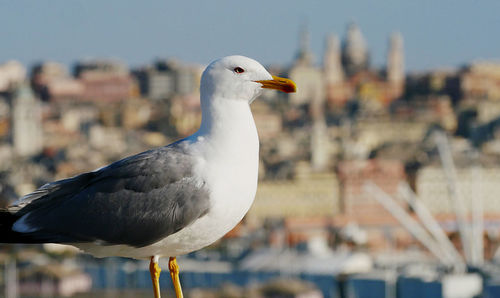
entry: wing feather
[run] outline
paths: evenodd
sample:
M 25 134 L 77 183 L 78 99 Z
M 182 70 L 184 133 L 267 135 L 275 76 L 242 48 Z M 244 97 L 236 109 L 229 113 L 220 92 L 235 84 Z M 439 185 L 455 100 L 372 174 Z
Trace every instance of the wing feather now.
M 140 247 L 148 245 L 180 230 L 208 212 L 209 206 L 209 192 L 205 183 L 193 173 L 194 159 L 185 150 L 185 144 L 178 142 L 166 147 L 154 149 L 124 159 L 93 172 L 85 173 L 75 177 L 47 184 L 22 199 L 9 210 L 21 219 L 14 223 L 13 230 L 20 232 L 27 231 L 23 236 L 30 236 L 34 241 L 63 243 L 72 242 L 90 242 L 97 241 L 109 244 L 124 244 Z

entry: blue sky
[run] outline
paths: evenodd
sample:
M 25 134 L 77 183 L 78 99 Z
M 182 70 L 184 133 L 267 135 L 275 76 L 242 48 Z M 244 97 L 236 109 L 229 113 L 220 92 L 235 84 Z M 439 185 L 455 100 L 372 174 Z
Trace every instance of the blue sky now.
M 307 23 L 311 36 L 311 47 L 318 61 L 323 53 L 325 36 L 331 31 L 343 38 L 347 24 L 351 21 L 356 21 L 362 30 L 372 54 L 372 62 L 377 66 L 384 64 L 387 47 L 387 41 L 391 32 L 400 31 L 404 37 L 407 69 L 414 70 L 458 66 L 475 59 L 500 59 L 500 0 L 397 0 L 301 1 L 261 0 L 245 1 L 184 1 L 150 0 L 146 1 L 106 0 L 97 1 L 91 0 L 0 0 L 0 62 L 14 58 L 28 65 L 38 61 L 50 59 L 70 65 L 78 59 L 88 57 L 116 57 L 134 66 L 148 63 L 158 57 L 175 57 L 185 61 L 206 64 L 215 58 L 231 54 L 244 54 L 267 64 L 272 63 L 286 64 L 291 62 L 297 50 L 298 35 L 301 25 Z

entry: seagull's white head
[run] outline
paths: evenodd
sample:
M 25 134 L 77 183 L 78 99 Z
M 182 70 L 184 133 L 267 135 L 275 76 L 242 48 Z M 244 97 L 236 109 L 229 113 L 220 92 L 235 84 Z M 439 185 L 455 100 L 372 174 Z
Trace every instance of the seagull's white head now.
M 286 92 L 295 92 L 296 86 L 291 80 L 273 76 L 258 62 L 250 58 L 242 56 L 228 56 L 216 60 L 209 65 L 203 73 L 201 80 L 200 92 L 202 98 L 220 98 L 234 100 L 242 100 L 251 103 L 261 92 L 263 88 L 275 89 Z

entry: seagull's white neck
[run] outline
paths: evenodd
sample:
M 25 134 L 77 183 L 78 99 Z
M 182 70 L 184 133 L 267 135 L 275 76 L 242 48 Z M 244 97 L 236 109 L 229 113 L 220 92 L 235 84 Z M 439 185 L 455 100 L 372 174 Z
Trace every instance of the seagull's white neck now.
M 248 141 L 258 142 L 254 120 L 248 102 L 241 100 L 216 97 L 209 98 L 202 95 L 201 101 L 202 117 L 201 125 L 197 135 L 216 139 L 218 141 L 227 140 L 231 142 L 245 142 L 245 138 Z

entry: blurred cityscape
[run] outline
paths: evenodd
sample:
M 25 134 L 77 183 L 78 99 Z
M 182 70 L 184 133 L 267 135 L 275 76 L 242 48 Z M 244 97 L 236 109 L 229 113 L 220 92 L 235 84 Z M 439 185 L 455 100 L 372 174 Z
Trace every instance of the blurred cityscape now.
M 500 61 L 471 61 L 456 69 L 439 69 L 418 73 L 408 73 L 405 69 L 404 37 L 398 33 L 388 36 L 386 66 L 379 68 L 371 67 L 368 47 L 360 28 L 352 22 L 341 39 L 333 34 L 326 37 L 324 53 L 318 63 L 309 47 L 309 34 L 305 29 L 300 32 L 297 54 L 287 66 L 269 65 L 270 73 L 292 78 L 297 84 L 299 92 L 288 95 L 267 90 L 251 105 L 261 141 L 260 180 L 254 205 L 240 225 L 211 247 L 178 259 L 186 297 L 500 297 Z M 199 83 L 203 66 L 170 59 L 159 59 L 146 66 L 130 69 L 121 61 L 107 59 L 79 60 L 69 72 L 60 62 L 44 61 L 30 68 L 15 61 L 4 62 L 0 67 L 0 207 L 4 207 L 45 183 L 93 170 L 121 158 L 155 147 L 162 146 L 193 133 L 200 124 Z M 147 262 L 120 258 L 96 259 L 65 246 L 0 245 L 0 297 L 45 297 L 64 296 L 85 297 L 148 297 L 152 295 Z M 172 295 L 169 275 L 165 272 L 161 278 L 162 290 Z

